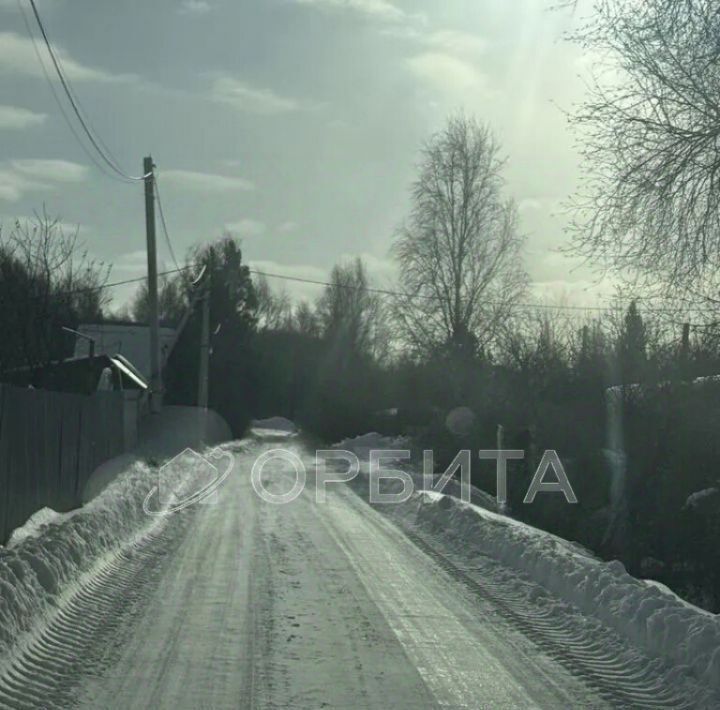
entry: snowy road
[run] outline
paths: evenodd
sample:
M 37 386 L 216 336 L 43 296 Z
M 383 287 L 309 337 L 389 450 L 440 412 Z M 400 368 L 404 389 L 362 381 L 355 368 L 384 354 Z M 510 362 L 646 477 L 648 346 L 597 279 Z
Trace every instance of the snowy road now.
M 587 676 L 558 661 L 553 649 L 527 634 L 508 611 L 463 581 L 464 572 L 439 559 L 343 485 L 330 486 L 328 502 L 317 505 L 310 489 L 290 505 L 274 506 L 260 500 L 250 486 L 250 468 L 258 452 L 277 444 L 259 443 L 253 450 L 236 453 L 234 471 L 220 491 L 216 505 L 201 505 L 179 514 L 104 566 L 71 598 L 37 644 L 29 646 L 10 677 L 3 680 L 0 702 L 7 707 L 161 708 L 560 708 L 634 706 L 620 703 Z M 265 470 L 277 492 L 291 487 L 291 474 L 280 465 Z M 662 687 L 655 696 L 638 694 L 637 705 L 665 707 Z M 623 669 L 609 664 L 605 669 L 607 679 L 620 676 Z

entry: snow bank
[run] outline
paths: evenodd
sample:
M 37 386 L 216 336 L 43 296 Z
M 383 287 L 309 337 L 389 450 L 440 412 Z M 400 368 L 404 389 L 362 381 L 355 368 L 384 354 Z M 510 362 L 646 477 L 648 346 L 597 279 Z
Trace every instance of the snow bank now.
M 255 430 L 279 432 L 284 432 L 290 434 L 298 432 L 295 424 L 290 420 L 280 416 L 276 416 L 264 419 L 252 420 L 251 425 L 251 429 Z
M 390 437 L 379 434 L 375 432 L 372 432 L 355 437 L 345 439 L 335 444 L 333 448 L 354 452 L 359 458 L 367 461 L 371 450 L 409 450 L 411 447 L 411 440 L 406 437 Z
M 44 507 L 36 512 L 21 526 L 13 530 L 7 543 L 7 547 L 12 547 L 28 537 L 36 537 L 43 532 L 43 528 L 47 525 L 58 521 L 69 514 L 58 512 L 48 507 Z
M 170 520 L 170 516 L 148 516 L 143 510 L 143 500 L 158 483 L 158 470 L 136 460 L 96 497 L 82 508 L 63 514 L 47 509 L 39 511 L 14 533 L 7 547 L 0 546 L 0 658 L 4 664 L 12 662 L 11 651 L 28 634 L 43 628 L 64 597 L 76 588 L 82 577 L 103 561 L 144 536 L 158 531 Z M 179 465 L 174 474 L 182 480 L 195 474 Z
M 710 487 L 693 493 L 687 498 L 683 506 L 683 510 L 695 508 L 699 506 L 703 501 L 720 493 L 720 489 L 716 487 Z
M 353 452 L 361 462 L 361 471 L 365 476 L 368 472 L 370 450 L 387 451 L 394 450 L 411 451 L 411 460 L 398 460 L 395 464 L 385 460 L 383 465 L 404 470 L 413 478 L 415 490 L 422 490 L 424 486 L 424 479 L 421 471 L 422 463 L 422 452 L 414 448 L 410 437 L 391 437 L 372 432 L 355 437 L 345 439 L 333 445 L 333 448 Z M 496 499 L 487 493 L 471 485 L 470 490 L 470 500 L 474 504 L 491 511 L 497 510 Z M 443 489 L 446 494 L 458 498 L 462 498 L 460 482 L 456 479 L 449 480 Z M 367 478 L 362 477 L 352 482 L 354 487 L 363 489 L 363 494 L 367 495 Z M 434 478 L 435 483 L 442 474 L 436 474 Z
M 720 622 L 716 616 L 686 603 L 668 590 L 631 577 L 619 561 L 603 562 L 577 545 L 509 518 L 440 494 L 423 492 L 414 495 L 406 505 L 394 507 L 393 513 L 411 524 L 429 528 L 445 537 L 454 547 L 491 556 L 509 567 L 522 572 L 556 596 L 574 605 L 583 613 L 601 621 L 650 655 L 667 659 L 675 665 L 688 667 L 695 676 L 715 688 L 720 689 Z
M 604 562 L 579 545 L 492 511 L 491 506 L 463 503 L 453 490 L 450 495 L 421 490 L 422 478 L 417 472 L 413 474 L 417 490 L 405 504 L 380 506 L 381 510 L 405 525 L 427 530 L 450 549 L 465 556 L 486 555 L 523 574 L 561 600 L 569 603 L 586 615 L 602 622 L 649 655 L 688 669 L 699 680 L 716 689 L 720 689 L 720 618 L 689 604 L 665 587 L 631 577 L 619 561 Z M 355 450 L 359 457 L 369 448 L 404 448 L 376 433 L 338 443 L 337 448 Z M 352 484 L 367 499 L 367 466 L 361 466 L 361 476 Z M 489 496 L 480 492 L 483 503 Z

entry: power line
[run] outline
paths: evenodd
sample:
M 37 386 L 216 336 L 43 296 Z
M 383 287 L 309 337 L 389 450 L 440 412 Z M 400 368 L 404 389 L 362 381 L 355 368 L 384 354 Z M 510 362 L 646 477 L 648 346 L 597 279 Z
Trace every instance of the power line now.
M 321 286 L 327 286 L 352 290 L 360 290 L 384 296 L 404 298 L 412 300 L 420 298 L 424 300 L 441 301 L 447 300 L 441 296 L 420 294 L 409 294 L 398 291 L 345 284 L 339 284 L 326 281 L 285 275 L 250 269 L 250 273 L 255 275 L 295 282 Z M 588 306 L 556 305 L 533 302 L 520 302 L 512 307 L 519 309 L 554 311 L 589 312 L 606 313 L 610 311 L 624 312 L 625 308 L 618 306 Z M 677 314 L 679 310 L 663 309 L 644 309 L 646 313 Z
M 104 174 L 113 179 L 120 179 L 115 175 L 108 171 L 106 167 L 101 163 L 86 145 L 78 133 L 63 104 L 53 82 L 39 48 L 31 27 L 29 19 L 22 4 L 23 0 L 17 0 L 18 5 L 28 36 L 32 43 L 37 58 L 54 99 L 69 129 L 75 138 L 80 147 L 91 162 Z
M 109 283 L 101 284 L 97 286 L 86 287 L 49 294 L 50 298 L 57 299 L 66 298 L 66 297 L 88 293 L 99 292 L 108 289 L 140 282 L 147 281 L 148 276 L 142 276 Z M 160 272 L 159 271 L 158 276 L 167 276 L 191 270 L 193 266 L 188 266 Z M 38 295 L 36 296 L 27 296 L 19 300 L 26 301 L 40 300 L 48 297 L 45 295 Z
M 80 105 L 73 92 L 69 81 L 63 72 L 60 61 L 56 55 L 49 38 L 34 0 L 29 0 L 35 18 L 56 73 L 69 102 L 86 136 L 102 160 L 116 173 L 125 180 L 134 182 L 143 180 L 149 176 L 132 176 L 127 174 L 118 166 L 117 162 L 108 149 L 101 147 L 102 139 L 96 136 L 89 126 L 81 110 Z M 21 0 L 18 0 L 22 11 Z M 77 134 L 73 131 L 77 139 Z M 63 112 L 67 119 L 67 115 Z
M 156 174 L 153 178 L 155 186 L 155 196 L 158 207 L 163 234 L 172 259 L 176 269 L 180 270 L 180 267 L 174 251 L 167 226 L 163 208 Z
M 248 269 L 250 274 L 283 280 L 321 286 L 327 286 L 352 290 L 363 290 L 367 292 L 386 296 L 401 297 L 413 299 L 419 297 L 429 300 L 445 300 L 441 297 L 426 295 L 412 295 L 392 290 L 332 283 L 327 281 L 285 275 L 253 269 Z M 604 313 L 611 311 L 625 312 L 622 307 L 603 307 L 554 305 L 529 302 L 515 304 L 513 307 L 520 310 L 569 310 L 575 312 L 582 312 L 586 311 Z M 116 287 L 147 281 L 148 276 L 142 276 L 90 287 L 85 287 L 52 294 L 53 298 L 60 298 L 87 293 L 97 292 Z M 193 264 L 164 271 L 157 273 L 162 277 L 193 270 Z M 677 311 L 666 309 L 645 309 L 646 312 L 661 314 L 677 315 Z M 25 301 L 43 299 L 46 296 L 28 296 L 21 300 Z M 692 327 L 706 327 L 704 325 L 692 323 Z

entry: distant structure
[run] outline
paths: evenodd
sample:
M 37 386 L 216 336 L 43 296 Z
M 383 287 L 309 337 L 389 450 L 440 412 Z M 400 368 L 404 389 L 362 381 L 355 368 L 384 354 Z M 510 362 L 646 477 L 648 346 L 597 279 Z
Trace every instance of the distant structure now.
M 96 354 L 92 357 L 85 356 L 75 357 L 38 366 L 14 368 L 3 375 L 3 382 L 22 387 L 87 395 L 100 391 L 121 391 L 136 394 L 135 400 L 146 394 L 149 386 L 148 381 L 132 364 L 121 355 Z
M 114 356 L 119 354 L 132 363 L 148 382 L 150 378 L 150 331 L 149 326 L 140 324 L 83 324 L 78 327 L 78 332 L 95 340 L 95 354 Z M 162 361 L 166 361 L 170 351 L 176 338 L 176 329 L 161 326 L 160 331 L 160 345 Z M 89 357 L 90 342 L 85 338 L 77 337 L 75 343 L 74 358 Z

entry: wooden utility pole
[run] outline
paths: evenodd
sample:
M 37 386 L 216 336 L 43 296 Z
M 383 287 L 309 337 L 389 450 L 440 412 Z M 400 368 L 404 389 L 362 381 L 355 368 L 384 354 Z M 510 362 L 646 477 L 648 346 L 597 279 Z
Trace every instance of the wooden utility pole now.
M 208 408 L 208 386 L 209 366 L 210 344 L 210 295 L 209 282 L 207 279 L 201 288 L 203 288 L 202 303 L 202 321 L 200 353 L 198 393 L 198 407 L 203 410 Z
M 158 295 L 158 284 L 155 220 L 153 159 L 149 156 L 144 158 L 143 166 L 145 197 L 148 277 L 149 327 L 150 331 L 151 412 L 159 413 L 162 406 L 162 379 L 160 349 Z

